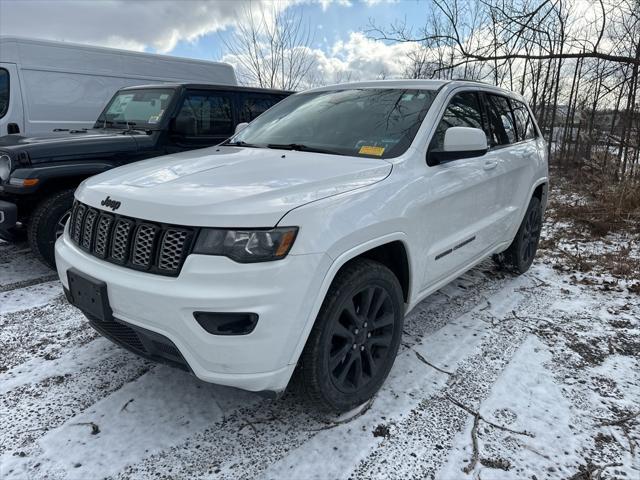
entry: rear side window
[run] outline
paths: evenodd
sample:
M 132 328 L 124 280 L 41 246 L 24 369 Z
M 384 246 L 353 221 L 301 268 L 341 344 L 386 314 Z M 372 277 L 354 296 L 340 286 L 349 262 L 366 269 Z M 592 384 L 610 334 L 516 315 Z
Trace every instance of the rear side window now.
M 194 92 L 188 93 L 177 116 L 177 121 L 184 125 L 187 124 L 191 125 L 190 131 L 192 136 L 214 136 L 229 135 L 233 133 L 233 120 L 230 96 L 218 93 Z
M 5 69 L 0 68 L 0 118 L 4 117 L 8 110 L 9 102 L 9 96 L 10 92 L 9 87 L 9 72 Z
M 241 103 L 239 115 L 240 119 L 239 122 L 250 122 L 258 116 L 270 108 L 281 100 L 282 97 L 254 95 L 248 94 L 241 97 Z
M 536 137 L 533 121 L 526 106 L 521 102 L 512 99 L 511 102 L 516 124 L 518 141 L 522 141 L 532 139 Z
M 517 141 L 515 122 L 508 99 L 504 97 L 496 95 L 487 94 L 487 109 L 489 124 L 490 146 L 508 145 Z
M 445 133 L 448 128 L 455 127 L 467 127 L 483 129 L 483 124 L 481 110 L 478 95 L 473 92 L 465 92 L 454 95 L 450 101 L 438 125 L 430 146 L 431 152 L 441 152 L 443 149 Z

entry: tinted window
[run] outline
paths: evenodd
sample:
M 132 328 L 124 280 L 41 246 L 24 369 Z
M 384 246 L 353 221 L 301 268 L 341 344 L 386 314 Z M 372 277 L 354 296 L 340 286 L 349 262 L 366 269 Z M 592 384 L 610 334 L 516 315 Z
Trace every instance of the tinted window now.
M 9 103 L 9 73 L 7 70 L 0 68 L 0 118 L 4 117 L 8 109 Z
M 442 118 L 439 123 L 430 146 L 430 150 L 434 152 L 442 151 L 444 143 L 445 134 L 447 129 L 453 127 L 467 127 L 483 129 L 483 123 L 479 100 L 477 94 L 472 92 L 458 93 L 452 98 L 444 113 Z
M 366 88 L 358 89 L 348 88 L 341 90 L 318 91 L 294 95 L 286 98 L 259 117 L 249 126 L 233 138 L 231 142 L 245 142 L 255 146 L 272 148 L 276 145 L 295 145 L 341 155 L 389 158 L 404 153 L 413 140 L 436 94 L 433 90 Z
M 250 122 L 258 116 L 263 113 L 281 100 L 282 97 L 271 97 L 252 95 L 243 95 L 242 97 L 240 111 L 240 122 Z
M 511 100 L 516 124 L 518 141 L 521 141 L 535 138 L 535 130 L 532 119 L 526 106 L 521 102 L 515 100 Z
M 225 95 L 217 93 L 197 93 L 188 93 L 178 114 L 176 121 L 183 125 L 187 124 L 191 125 L 190 131 L 193 136 L 211 136 L 228 135 L 233 132 L 233 123 L 231 101 L 229 97 Z
M 514 118 L 508 101 L 505 97 L 493 95 L 487 95 L 488 100 L 487 105 L 489 121 L 490 145 L 493 146 L 510 144 L 517 141 Z

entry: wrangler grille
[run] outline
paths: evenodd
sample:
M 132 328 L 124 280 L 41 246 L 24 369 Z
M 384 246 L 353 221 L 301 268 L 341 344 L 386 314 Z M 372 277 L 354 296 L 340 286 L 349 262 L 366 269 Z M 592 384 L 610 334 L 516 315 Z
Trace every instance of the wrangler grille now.
M 96 209 L 76 201 L 73 207 L 70 222 L 70 236 L 73 242 L 92 255 L 105 260 L 130 268 L 168 276 L 177 276 L 191 248 L 195 232 L 195 228 L 155 223 L 113 214 Z

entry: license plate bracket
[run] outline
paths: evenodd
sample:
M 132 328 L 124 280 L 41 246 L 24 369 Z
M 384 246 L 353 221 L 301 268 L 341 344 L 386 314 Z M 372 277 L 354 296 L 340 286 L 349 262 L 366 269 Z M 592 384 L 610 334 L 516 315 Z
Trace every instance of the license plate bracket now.
M 68 283 L 71 303 L 78 308 L 87 314 L 101 321 L 107 321 L 112 319 L 112 311 L 109 303 L 106 283 L 102 281 L 95 279 L 71 267 L 67 272 Z

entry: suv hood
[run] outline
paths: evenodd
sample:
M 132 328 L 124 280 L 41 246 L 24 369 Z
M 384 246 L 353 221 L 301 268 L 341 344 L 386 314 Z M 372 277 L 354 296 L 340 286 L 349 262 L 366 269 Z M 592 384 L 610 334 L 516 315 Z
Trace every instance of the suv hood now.
M 111 155 L 117 153 L 136 151 L 138 147 L 134 137 L 142 134 L 136 131 L 125 133 L 121 130 L 112 130 L 92 129 L 83 133 L 67 132 L 56 132 L 48 135 L 37 137 L 27 137 L 19 135 L 7 135 L 0 138 L 0 151 L 27 152 L 32 165 L 48 161 L 60 161 L 68 159 L 74 159 L 84 156 L 107 154 Z
M 274 227 L 285 213 L 292 209 L 310 202 L 370 185 L 383 179 L 391 173 L 392 165 L 384 160 L 271 149 L 232 147 L 214 147 L 151 159 L 108 171 L 85 181 L 75 194 L 80 201 L 101 209 L 106 209 L 101 204 L 107 197 L 120 204 L 117 213 L 137 218 L 180 225 L 222 227 Z

